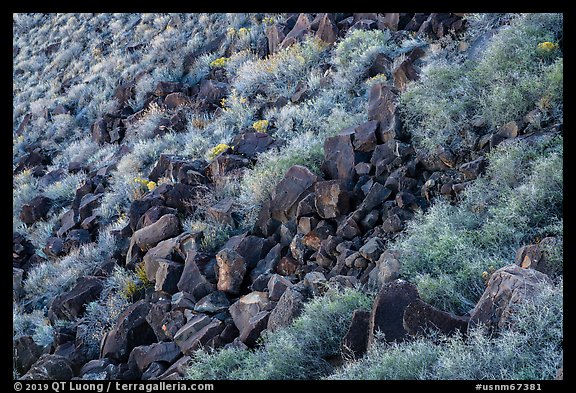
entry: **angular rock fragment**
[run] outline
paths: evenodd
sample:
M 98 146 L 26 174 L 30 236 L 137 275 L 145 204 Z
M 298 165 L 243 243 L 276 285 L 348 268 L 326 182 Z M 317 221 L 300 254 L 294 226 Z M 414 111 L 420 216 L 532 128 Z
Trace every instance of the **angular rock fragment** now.
M 354 149 L 352 143 L 351 138 L 349 133 L 346 133 L 327 138 L 324 143 L 324 156 L 323 169 L 327 176 L 327 178 L 333 180 L 338 179 L 347 180 L 352 179 L 354 175 L 355 159 Z
M 103 339 L 99 357 L 111 358 L 123 362 L 127 361 L 130 353 L 133 348 L 140 345 L 146 345 L 155 342 L 156 338 L 155 334 L 146 320 L 146 316 L 150 310 L 150 304 L 144 300 L 140 300 L 131 305 L 121 313 L 113 327 L 106 335 Z
M 268 297 L 267 293 L 254 291 L 242 297 L 236 302 L 230 306 L 229 310 L 233 320 L 240 333 L 239 337 L 242 342 L 249 346 L 254 345 L 261 332 L 266 328 L 271 307 L 273 306 Z
M 351 321 L 348 330 L 344 336 L 341 345 L 341 350 L 342 354 L 345 359 L 359 359 L 366 353 L 368 345 L 368 333 L 370 321 L 370 312 L 358 309 L 353 312 Z
M 158 267 L 155 276 L 155 290 L 165 292 L 169 294 L 175 294 L 178 290 L 177 285 L 181 277 L 184 267 L 182 263 L 170 261 L 171 260 L 158 260 Z
M 43 347 L 35 343 L 31 336 L 22 336 L 13 341 L 14 365 L 15 369 L 21 374 L 25 374 L 39 358 L 42 354 Z
M 233 295 L 237 295 L 239 294 L 246 270 L 246 262 L 242 256 L 234 250 L 228 249 L 222 249 L 216 256 L 217 264 L 219 269 L 218 278 L 218 282 L 217 289 Z
M 476 179 L 479 175 L 483 174 L 487 166 L 487 160 L 483 155 L 478 158 L 470 162 L 461 165 L 459 169 L 465 176 L 467 180 L 471 180 Z
M 52 320 L 65 319 L 72 321 L 81 316 L 83 313 L 87 304 L 92 301 L 96 300 L 99 296 L 103 288 L 102 280 L 92 276 L 83 276 L 78 279 L 75 286 L 70 290 L 59 295 L 52 300 L 48 313 L 48 317 Z
M 199 300 L 208 294 L 215 290 L 214 285 L 208 281 L 200 269 L 199 264 L 205 262 L 205 256 L 195 251 L 193 251 L 188 253 L 180 279 L 177 284 L 177 288 L 181 291 L 187 292 L 193 295 L 196 300 Z
M 74 375 L 70 361 L 63 356 L 52 354 L 43 354 L 32 366 L 27 373 L 20 378 L 23 380 L 70 380 Z
M 154 93 L 156 96 L 166 96 L 170 94 L 175 92 L 182 91 L 183 87 L 182 83 L 178 82 L 160 81 L 162 82 L 158 82 L 155 88 Z
M 370 322 L 368 342 L 370 346 L 377 338 L 377 334 L 383 334 L 385 342 L 394 342 L 403 341 L 406 337 L 407 333 L 403 326 L 403 318 L 406 307 L 415 300 L 419 298 L 418 291 L 414 285 L 403 280 L 397 280 L 384 284 L 377 295 L 374 301 L 370 317 Z
M 360 255 L 372 262 L 376 262 L 380 257 L 380 256 L 384 250 L 384 246 L 381 240 L 375 237 L 368 240 L 359 250 Z
M 330 180 L 328 181 L 320 181 L 315 184 L 315 193 L 316 197 L 315 202 L 316 209 L 321 217 L 327 219 L 334 218 L 347 213 L 350 206 L 350 199 L 344 182 L 337 180 Z
M 283 294 L 286 290 L 288 288 L 292 286 L 292 284 L 289 280 L 282 276 L 277 274 L 273 274 L 270 278 L 267 285 L 269 299 L 273 301 L 278 301 Z
M 194 350 L 204 347 L 213 338 L 220 334 L 224 328 L 224 323 L 223 323 L 217 319 L 211 318 L 204 314 L 199 314 L 192 317 L 174 336 L 173 340 L 178 346 L 183 354 L 187 355 L 191 354 Z
M 268 331 L 273 331 L 285 326 L 289 326 L 295 318 L 301 314 L 305 302 L 309 300 L 312 296 L 311 289 L 302 282 L 301 282 L 286 289 L 275 307 L 272 311 L 269 317 L 267 327 Z
M 380 256 L 376 263 L 376 267 L 369 273 L 369 286 L 380 288 L 385 284 L 393 281 L 398 278 L 400 271 L 400 265 L 396 253 L 386 250 Z
M 401 125 L 399 116 L 397 116 L 397 112 L 395 98 L 396 97 L 395 90 L 384 83 L 375 83 L 370 90 L 368 106 L 368 121 L 374 120 L 378 121 L 378 128 L 376 132 L 378 140 L 383 143 L 400 136 Z
M 286 35 L 286 36 L 278 48 L 282 49 L 286 48 L 295 43 L 302 40 L 306 35 L 311 33 L 311 19 L 309 15 L 301 12 L 293 28 Z
M 147 251 L 155 246 L 161 241 L 175 237 L 180 233 L 180 222 L 177 216 L 173 214 L 167 214 L 161 216 L 157 221 L 134 232 L 131 241 L 131 245 L 133 244 L 139 247 L 143 251 Z
M 134 369 L 136 369 L 141 373 L 145 371 L 153 362 L 166 362 L 170 364 L 176 361 L 182 354 L 178 346 L 173 342 L 160 342 L 142 346 L 136 346 L 131 352 L 128 361 L 129 366 Z
M 194 307 L 194 311 L 201 313 L 207 313 L 214 314 L 219 312 L 226 311 L 230 305 L 230 301 L 226 295 L 223 291 L 214 291 L 201 299 L 196 303 Z
M 551 280 L 548 276 L 538 271 L 531 269 L 523 269 L 522 267 L 512 264 L 499 269 L 493 273 L 488 282 L 487 287 L 474 309 L 470 313 L 470 321 L 471 327 L 480 323 L 485 324 L 491 331 L 498 330 L 506 326 L 514 312 L 514 308 L 519 304 L 528 301 L 540 291 L 542 285 L 550 284 Z
M 469 317 L 458 316 L 438 309 L 431 305 L 426 303 L 420 299 L 416 299 L 406 307 L 404 312 L 403 323 L 404 328 L 410 336 L 414 336 L 420 334 L 424 334 L 432 330 L 436 330 L 446 335 L 451 335 L 457 332 L 465 334 L 468 328 Z
M 52 205 L 52 201 L 50 198 L 40 195 L 33 198 L 30 202 L 23 205 L 19 216 L 23 223 L 30 225 L 39 220 L 44 219 L 47 215 Z

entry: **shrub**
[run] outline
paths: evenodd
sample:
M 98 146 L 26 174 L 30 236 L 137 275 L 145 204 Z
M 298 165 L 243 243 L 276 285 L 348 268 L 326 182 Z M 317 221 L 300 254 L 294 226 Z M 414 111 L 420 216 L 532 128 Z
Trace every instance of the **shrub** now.
M 36 196 L 40 194 L 37 178 L 33 176 L 31 170 L 27 169 L 13 176 L 13 228 L 15 231 L 23 229 L 25 224 L 22 223 L 19 216 L 23 204 L 27 203 Z
M 209 157 L 212 159 L 226 151 L 230 148 L 230 146 L 224 143 L 220 143 L 211 149 Z
M 55 230 L 58 226 L 60 221 L 59 219 L 65 211 L 64 209 L 60 209 L 51 213 L 50 213 L 46 219 L 38 221 L 31 225 L 26 227 L 29 239 L 36 249 L 36 253 L 46 258 L 42 249 L 45 247 L 48 238 L 54 235 Z
M 436 63 L 428 64 L 422 68 L 421 78 L 418 83 L 409 84 L 407 90 L 400 97 L 400 109 L 407 128 L 412 135 L 413 141 L 420 147 L 432 149 L 439 145 L 445 145 L 451 142 L 455 135 L 471 118 L 470 112 L 474 105 L 472 100 L 476 93 L 470 79 L 466 77 L 468 73 L 468 64 L 453 64 L 439 60 Z
M 54 208 L 58 208 L 66 206 L 73 200 L 76 190 L 84 180 L 85 175 L 82 171 L 81 173 L 69 174 L 62 179 L 51 184 L 46 187 L 43 192 L 43 195 L 51 199 Z
M 214 60 L 210 63 L 210 67 L 215 68 L 223 68 L 226 64 L 228 60 L 229 59 L 225 57 L 221 57 Z
M 71 250 L 69 254 L 54 261 L 46 261 L 33 266 L 29 271 L 26 279 L 23 284 L 25 292 L 25 301 L 29 303 L 36 308 L 46 307 L 50 300 L 71 288 L 80 276 L 93 274 L 103 261 L 111 257 L 116 250 L 117 244 L 116 238 L 110 234 L 110 229 L 118 229 L 114 224 L 108 227 L 103 227 L 98 235 L 97 242 L 86 244 Z
M 326 379 L 372 379 L 387 380 L 391 379 L 490 380 L 529 380 L 554 379 L 557 369 L 562 366 L 563 352 L 562 348 L 563 336 L 562 318 L 563 314 L 563 285 L 561 281 L 557 286 L 544 285 L 541 292 L 534 300 L 520 304 L 512 317 L 512 324 L 498 335 L 490 337 L 481 326 L 470 330 L 467 338 L 458 335 L 448 338 L 432 335 L 397 344 L 388 344 L 377 342 L 362 359 L 347 364 L 341 369 L 331 375 Z
M 226 349 L 209 353 L 199 351 L 193 354 L 187 373 L 187 379 L 311 379 L 318 378 L 331 372 L 334 368 L 327 362 L 328 358 L 339 354 L 340 342 L 348 327 L 353 311 L 359 308 L 367 310 L 371 304 L 372 298 L 358 289 L 347 289 L 342 292 L 332 288 L 325 295 L 313 299 L 305 305 L 302 315 L 295 320 L 291 326 L 264 335 L 259 346 L 253 350 Z
M 476 117 L 483 119 L 490 131 L 512 120 L 518 120 L 529 111 L 535 108 L 537 102 L 543 97 L 549 100 L 549 108 L 545 111 L 554 113 L 557 117 L 562 100 L 559 96 L 549 97 L 550 93 L 548 79 L 563 80 L 558 70 L 562 62 L 543 61 L 539 54 L 538 44 L 548 41 L 552 41 L 562 28 L 562 14 L 524 14 L 513 18 L 509 27 L 500 29 L 489 42 L 479 58 L 468 59 L 457 63 L 440 59 L 432 61 L 423 68 L 420 81 L 409 85 L 406 92 L 401 97 L 401 111 L 407 126 L 418 145 L 427 149 L 433 149 L 438 145 L 447 145 L 454 149 L 469 147 L 459 138 L 460 131 Z M 563 56 L 556 49 L 553 56 Z
M 240 230 L 228 224 L 224 224 L 215 220 L 211 215 L 207 214 L 206 209 L 204 206 L 198 208 L 194 215 L 185 219 L 183 223 L 183 228 L 186 228 L 190 233 L 201 232 L 203 235 L 199 245 L 201 250 L 207 252 L 215 252 L 232 236 L 240 233 Z
M 404 39 L 399 43 L 395 40 L 391 38 L 391 32 L 388 30 L 364 30 L 358 29 L 348 33 L 343 40 L 336 44 L 332 61 L 332 63 L 336 66 L 337 72 L 334 77 L 335 86 L 344 91 L 349 91 L 361 96 L 366 94 L 365 86 L 362 86 L 359 82 L 367 78 L 367 71 L 378 54 L 382 53 L 393 59 L 402 54 L 407 52 L 415 47 L 424 44 L 418 39 L 410 38 Z
M 541 243 L 540 246 L 542 251 L 546 258 L 550 277 L 554 279 L 562 276 L 563 270 L 563 236 L 557 236 L 553 242 Z
M 482 275 L 491 265 L 498 268 L 513 262 L 516 249 L 532 242 L 538 237 L 558 234 L 558 224 L 562 219 L 563 187 L 562 138 L 549 136 L 532 145 L 520 141 L 499 147 L 489 155 L 489 166 L 485 176 L 476 180 L 463 193 L 463 198 L 459 205 L 452 205 L 445 201 L 440 200 L 425 213 L 417 214 L 406 230 L 390 247 L 399 251 L 402 273 L 408 280 L 416 283 L 423 298 L 440 308 L 463 314 L 472 308 L 484 290 Z
M 304 79 L 309 72 L 318 66 L 327 55 L 329 47 L 322 41 L 314 37 L 296 43 L 273 54 L 264 59 L 249 60 L 237 69 L 237 73 L 232 82 L 232 87 L 241 95 L 247 97 L 253 97 L 259 88 L 264 89 L 269 97 L 290 97 L 294 92 L 299 81 Z
M 297 164 L 304 165 L 314 172 L 320 173 L 320 164 L 323 157 L 323 140 L 317 136 L 310 133 L 304 133 L 293 138 L 284 148 L 279 151 L 276 149 L 259 154 L 257 163 L 253 168 L 247 169 L 241 181 L 239 200 L 240 204 L 243 208 L 243 212 L 245 216 L 246 224 L 251 225 L 255 220 L 258 210 L 262 203 L 271 193 L 290 167 Z
M 85 314 L 83 318 L 84 329 L 78 330 L 77 335 L 78 339 L 82 340 L 86 345 L 86 352 L 89 359 L 93 359 L 98 358 L 101 340 L 104 336 L 112 327 L 120 315 L 130 304 L 127 298 L 118 293 L 114 293 L 113 295 L 104 297 L 102 295 L 99 300 L 87 304 Z
M 256 131 L 262 133 L 266 133 L 268 128 L 269 122 L 268 120 L 257 120 L 259 121 L 255 121 L 252 126 Z
M 13 341 L 23 336 L 30 335 L 37 344 L 43 346 L 51 345 L 52 340 L 51 331 L 51 324 L 44 314 L 43 310 L 34 310 L 29 313 L 25 313 L 20 306 L 13 302 Z
M 247 98 L 239 94 L 240 93 L 233 88 L 228 96 L 228 97 L 221 100 L 221 105 L 223 108 L 223 112 L 216 120 L 214 127 L 214 133 L 213 137 L 220 137 L 221 139 L 230 138 L 239 131 L 251 125 L 253 121 L 254 115 L 256 108 L 248 102 Z

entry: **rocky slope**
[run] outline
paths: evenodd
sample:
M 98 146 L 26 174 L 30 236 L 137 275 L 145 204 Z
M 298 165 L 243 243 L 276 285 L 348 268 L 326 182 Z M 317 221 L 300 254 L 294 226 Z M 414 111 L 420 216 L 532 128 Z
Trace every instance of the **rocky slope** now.
M 256 348 L 264 331 L 275 331 L 291 324 L 311 298 L 323 295 L 327 287 L 361 287 L 376 294 L 371 311 L 356 310 L 341 344 L 343 358 L 361 358 L 375 341 L 402 342 L 435 329 L 447 335 L 467 332 L 469 327 L 482 323 L 497 331 L 505 326 L 515 306 L 533 297 L 552 275 L 543 244 L 557 241 L 553 236 L 522 248 L 510 264 L 489 274 L 484 293 L 470 313 L 461 316 L 440 309 L 422 300 L 415 285 L 403 277 L 399 255 L 387 247 L 416 215 L 424 212 L 440 197 L 458 203 L 461 192 L 484 173 L 489 163 L 487 154 L 503 144 L 534 141 L 563 132 L 561 123 L 535 124 L 536 109 L 493 130 L 479 122 L 470 126 L 475 139 L 471 149 L 453 150 L 443 147 L 431 152 L 414 143 L 398 109 L 399 99 L 410 83 L 418 80 L 426 46 L 417 46 L 393 59 L 382 53 L 374 58 L 364 79 L 384 74 L 388 80 L 374 82 L 368 91 L 365 121 L 333 132 L 324 140 L 320 170 L 312 171 L 304 165 L 291 165 L 259 208 L 254 226 L 233 236 L 213 250 L 204 247 L 206 233 L 185 228 L 184 220 L 203 208 L 213 222 L 242 230 L 242 207 L 232 195 L 205 206 L 205 198 L 230 177 L 240 177 L 259 160 L 260 154 L 281 149 L 288 142 L 273 134 L 274 122 L 258 123 L 242 129 L 209 159 L 161 152 L 144 178 L 137 179 L 138 191 L 125 213 L 124 226 L 104 227 L 99 208 L 113 185 L 110 181 L 123 157 L 132 153 L 135 145 L 126 142 L 134 125 L 156 108 L 163 109 L 150 138 L 185 132 L 190 121 L 189 111 L 222 117 L 221 101 L 229 98 L 232 82 L 224 69 L 216 66 L 195 84 L 167 80 L 156 83 L 139 109 L 132 106 L 138 78 L 118 85 L 114 91 L 115 104 L 90 124 L 90 139 L 101 148 L 112 145 L 118 147 L 104 166 L 94 166 L 80 159 L 70 161 L 66 168 L 47 170 L 53 155 L 39 144 L 28 144 L 13 166 L 15 175 L 27 170 L 44 188 L 70 174 L 85 174 L 85 178 L 61 213 L 41 249 L 35 247 L 24 232 L 13 232 L 13 265 L 14 301 L 32 313 L 35 307 L 22 285 L 37 268 L 73 254 L 85 245 L 103 243 L 104 230 L 114 241 L 113 253 L 69 284 L 65 291 L 45 301 L 43 312 L 53 329 L 53 342 L 43 347 L 29 333 L 14 340 L 14 368 L 23 379 L 178 379 L 184 377 L 193 352 L 199 349 Z M 396 40 L 413 33 L 432 42 L 463 33 L 467 25 L 463 14 L 293 14 L 266 27 L 266 39 L 252 49 L 261 59 L 313 36 L 330 46 L 357 30 L 388 30 Z M 136 280 L 125 284 L 126 303 L 102 336 L 96 357 L 86 338 L 88 305 L 107 297 L 107 281 L 119 269 L 135 272 Z M 56 202 L 42 193 L 19 207 L 19 219 L 28 226 L 45 220 Z M 276 108 L 308 101 L 317 93 L 303 80 L 289 97 L 268 97 L 267 106 Z M 237 51 L 223 34 L 183 58 L 184 68 L 191 67 L 195 58 L 220 49 L 230 56 Z M 26 115 L 15 129 L 15 136 L 25 134 L 32 115 Z M 58 106 L 48 116 L 70 111 Z M 333 83 L 326 76 L 319 83 Z

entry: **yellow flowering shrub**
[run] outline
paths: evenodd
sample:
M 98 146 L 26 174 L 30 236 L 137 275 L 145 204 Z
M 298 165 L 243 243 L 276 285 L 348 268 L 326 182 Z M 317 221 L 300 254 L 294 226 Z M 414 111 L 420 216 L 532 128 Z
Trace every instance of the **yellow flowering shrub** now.
M 231 147 L 227 144 L 221 143 L 212 148 L 212 149 L 210 153 L 210 159 L 212 159 L 219 155 L 230 148 Z
M 147 186 L 149 181 L 146 179 L 139 177 L 135 177 L 133 180 L 134 182 L 144 186 Z
M 538 49 L 550 52 L 556 49 L 558 49 L 558 45 L 559 44 L 547 41 L 538 44 Z
M 238 114 L 240 113 L 244 113 L 249 109 L 248 100 L 247 98 L 237 94 L 236 90 L 232 88 L 232 91 L 227 98 L 222 98 L 220 101 L 220 106 L 224 112 L 229 112 Z
M 387 82 L 388 80 L 387 76 L 385 74 L 381 73 L 380 73 L 376 75 L 370 78 L 369 78 L 365 81 L 365 85 L 369 88 L 371 88 L 374 84 L 379 83 Z
M 238 30 L 238 34 L 241 36 L 246 35 L 249 33 L 250 29 L 242 27 Z
M 136 276 L 141 283 L 144 287 L 147 287 L 152 285 L 151 281 L 148 278 L 143 261 L 136 266 L 135 271 Z
M 552 42 L 548 41 L 544 41 L 546 42 L 542 42 L 537 45 L 537 53 L 543 57 L 547 57 L 553 55 L 559 47 L 557 43 Z
M 496 270 L 494 266 L 492 265 L 490 265 L 487 270 L 482 272 L 482 278 L 486 286 L 488 283 L 492 275 L 495 271 Z
M 137 185 L 137 186 L 133 191 L 133 199 L 137 199 L 141 198 L 143 194 L 145 189 L 152 191 L 157 187 L 157 183 L 153 181 L 150 181 L 147 179 L 139 177 L 135 177 L 133 180 Z
M 140 288 L 139 287 L 134 281 L 130 280 L 131 281 L 126 282 L 125 286 L 122 289 L 122 296 L 127 299 L 131 299 L 132 297 L 136 295 Z
M 257 120 L 259 121 L 255 121 L 252 126 L 257 132 L 263 133 L 267 132 L 267 129 L 269 124 L 268 120 Z
M 220 68 L 225 66 L 229 59 L 225 57 L 221 57 L 214 60 L 210 63 L 210 67 L 215 68 Z
M 137 264 L 134 272 L 136 277 L 131 276 L 125 283 L 121 291 L 122 296 L 127 299 L 132 299 L 140 291 L 145 288 L 153 285 L 153 283 L 148 279 L 145 268 L 143 262 L 139 262 L 141 263 Z

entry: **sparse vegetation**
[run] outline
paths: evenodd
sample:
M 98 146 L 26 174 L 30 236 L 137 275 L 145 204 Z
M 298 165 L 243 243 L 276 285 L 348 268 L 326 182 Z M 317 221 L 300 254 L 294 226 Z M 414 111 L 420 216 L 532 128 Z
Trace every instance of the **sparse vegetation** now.
M 291 326 L 268 334 L 262 338 L 261 346 L 253 350 L 230 349 L 209 353 L 200 350 L 194 354 L 190 363 L 187 377 L 191 379 L 267 379 L 271 380 L 286 379 L 316 379 L 331 372 L 334 368 L 327 360 L 339 353 L 340 341 L 345 333 L 355 308 L 369 309 L 372 298 L 359 289 L 346 289 L 342 292 L 332 287 L 326 294 L 307 303 L 301 316 L 296 319 Z
M 548 104 L 545 113 L 557 117 L 562 105 L 561 95 L 548 96 L 553 92 L 562 93 L 562 78 L 557 75 L 562 74 L 563 62 L 560 51 L 550 51 L 548 61 L 542 61 L 539 45 L 545 42 L 553 42 L 562 29 L 562 14 L 525 14 L 512 19 L 509 26 L 503 26 L 489 42 L 479 58 L 446 59 L 441 57 L 428 63 L 422 70 L 420 82 L 411 84 L 401 98 L 404 117 L 415 142 L 425 148 L 433 150 L 437 145 L 444 145 L 454 149 L 471 149 L 472 141 L 462 140 L 461 131 L 471 124 L 472 119 L 479 118 L 489 127 L 485 132 L 492 131 L 510 121 L 519 120 L 529 111 L 536 108 L 538 101 L 545 97 Z
M 14 240 L 14 281 L 22 274 L 22 291 L 13 299 L 13 340 L 29 335 L 47 353 L 59 328 L 72 329 L 86 359 L 98 358 L 103 336 L 112 329 L 121 313 L 138 299 L 149 298 L 154 286 L 149 280 L 138 249 L 125 267 L 126 253 L 137 223 L 127 218 L 141 215 L 136 205 L 145 197 L 171 208 L 181 202 L 187 209 L 177 208 L 178 230 L 194 234 L 196 245 L 180 244 L 178 261 L 193 246 L 207 259 L 198 265 L 203 276 L 213 275 L 215 255 L 232 236 L 252 232 L 262 206 L 292 165 L 303 165 L 322 178 L 325 139 L 367 121 L 369 91 L 375 83 L 395 85 L 395 70 L 414 53 L 426 53 L 412 65 L 419 78 L 397 91 L 403 140 L 425 156 L 441 147 L 465 162 L 483 154 L 488 170 L 449 199 L 439 196 L 405 223 L 405 229 L 386 238 L 385 249 L 398 252 L 401 278 L 416 284 L 423 300 L 443 310 L 462 315 L 474 308 L 494 271 L 513 262 L 518 247 L 539 244 L 553 285 L 546 286 L 534 301 L 519 304 L 508 327 L 490 336 L 481 326 L 473 328 L 466 337 L 432 334 L 392 345 L 378 340 L 361 360 L 340 359 L 340 345 L 355 309 L 369 310 L 375 294 L 362 284 L 345 290 L 330 287 L 307 302 L 302 313 L 290 326 L 263 334 L 255 347 L 194 351 L 184 376 L 191 379 L 553 379 L 563 362 L 563 14 L 465 14 L 465 28 L 436 37 L 437 30 L 427 34 L 385 28 L 383 19 L 347 27 L 344 14 L 338 14 L 338 36 L 333 44 L 318 38 L 319 18 L 309 14 L 313 29 L 288 46 L 273 42 L 274 30 L 295 22 L 295 15 L 260 13 L 113 13 L 14 13 L 13 18 L 13 227 L 25 240 Z M 82 315 L 72 322 L 47 318 L 52 299 L 74 287 L 79 277 L 95 275 L 104 283 L 100 295 L 83 304 Z M 175 155 L 194 164 L 183 182 L 177 164 L 157 179 L 151 173 L 161 154 Z M 297 244 L 285 247 L 291 221 L 265 240 L 265 246 L 282 243 L 281 257 L 295 255 Z M 240 133 L 271 143 L 264 151 L 246 155 L 236 144 Z M 519 134 L 494 146 L 487 139 L 509 121 L 517 121 Z M 325 272 L 316 259 L 321 253 L 315 249 L 299 271 L 287 277 L 295 283 L 308 271 Z M 40 196 L 49 197 L 49 208 L 27 220 L 21 208 Z M 383 204 L 374 209 L 379 230 L 390 209 Z M 355 148 L 356 162 L 369 162 L 372 153 Z M 352 248 L 379 232 L 363 229 Z M 224 160 L 217 169 L 213 159 L 231 154 L 249 158 Z M 170 106 L 161 82 L 176 88 Z M 415 165 L 419 182 L 435 175 Z M 357 175 L 352 200 L 362 194 Z M 23 263 L 33 253 L 39 258 L 29 267 Z M 328 225 L 340 226 L 339 218 L 321 220 Z M 324 35 L 330 35 L 331 20 L 325 20 Z M 105 378 L 108 371 L 80 378 Z M 411 190 L 419 201 L 421 183 Z M 56 237 L 55 249 L 54 253 L 45 246 Z M 57 231 L 71 222 L 75 231 Z M 402 209 L 394 194 L 388 202 Z M 226 299 L 234 303 L 238 297 L 227 292 Z M 158 210 L 145 219 L 158 220 Z M 354 263 L 360 266 L 367 260 L 360 256 Z M 366 176 L 374 180 L 374 164 Z M 197 197 L 180 196 L 189 190 Z M 77 200 L 77 190 L 88 184 Z M 389 65 L 374 65 L 377 58 Z M 164 190 L 175 190 L 168 199 Z M 115 134 L 120 140 L 108 143 Z
M 328 379 L 368 379 L 389 380 L 393 379 L 442 380 L 529 380 L 554 379 L 558 368 L 562 366 L 562 352 L 563 330 L 562 322 L 563 310 L 562 282 L 557 286 L 545 286 L 541 294 L 532 302 L 523 303 L 518 309 L 510 326 L 496 337 L 490 337 L 482 327 L 475 327 L 466 337 L 456 336 L 449 338 L 435 336 L 429 337 L 421 337 L 413 341 L 390 345 L 380 343 L 372 347 L 364 358 L 349 364 L 328 377 Z
M 269 124 L 268 120 L 259 120 L 255 122 L 254 122 L 252 126 L 257 132 L 260 132 L 265 133 L 267 130 Z
M 230 148 L 230 146 L 226 144 L 222 143 L 217 145 L 213 148 L 212 149 L 210 153 L 210 158 L 214 158 L 224 152 Z
M 496 269 L 513 262 L 516 249 L 542 236 L 561 234 L 562 219 L 563 183 L 563 141 L 561 137 L 547 137 L 547 141 L 533 146 L 520 142 L 502 146 L 489 155 L 490 165 L 485 176 L 478 179 L 466 189 L 459 205 L 452 205 L 445 201 L 438 201 L 424 214 L 417 215 L 406 231 L 390 248 L 400 251 L 402 273 L 407 280 L 417 283 L 422 298 L 440 308 L 463 314 L 472 308 L 485 288 L 482 278 L 484 271 L 489 271 L 491 266 Z
M 229 58 L 221 57 L 214 60 L 210 63 L 210 66 L 214 68 L 221 68 L 225 66 Z

